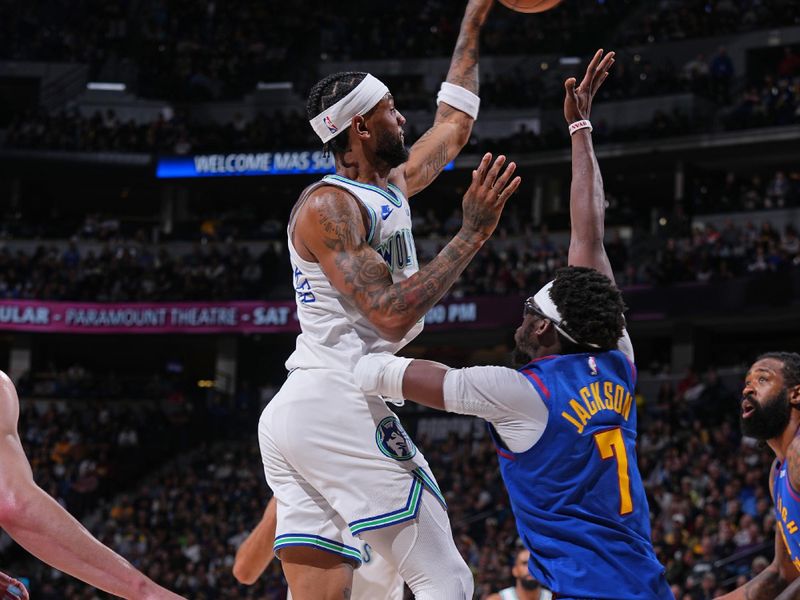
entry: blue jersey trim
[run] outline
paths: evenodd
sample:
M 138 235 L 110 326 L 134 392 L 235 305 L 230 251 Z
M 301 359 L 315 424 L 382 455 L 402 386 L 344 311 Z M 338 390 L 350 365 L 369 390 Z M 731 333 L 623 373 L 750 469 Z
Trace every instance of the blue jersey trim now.
M 420 467 L 413 471 L 414 475 L 421 478 L 423 484 L 436 498 L 442 505 L 445 510 L 447 510 L 447 503 L 442 493 L 433 479 Z
M 352 180 L 337 174 L 333 174 L 322 178 L 325 180 L 334 180 L 378 193 L 398 208 L 402 206 L 402 200 L 397 198 L 394 192 L 390 193 L 376 186 Z M 396 187 L 390 186 L 390 188 L 398 189 Z
M 357 561 L 359 565 L 362 563 L 361 553 L 358 549 L 336 541 L 316 535 L 297 533 L 287 533 L 276 537 L 273 545 L 273 549 L 276 553 L 281 549 L 285 547 L 302 546 L 316 548 Z
M 362 203 L 367 209 L 369 214 L 370 220 L 370 226 L 369 231 L 367 237 L 367 243 L 371 244 L 373 239 L 376 227 L 377 216 L 373 208 L 367 204 L 362 202 Z
M 422 480 L 414 476 L 406 504 L 403 508 L 379 515 L 365 518 L 350 522 L 348 525 L 353 535 L 357 535 L 366 531 L 383 528 L 405 522 L 416 518 L 418 514 L 423 486 Z

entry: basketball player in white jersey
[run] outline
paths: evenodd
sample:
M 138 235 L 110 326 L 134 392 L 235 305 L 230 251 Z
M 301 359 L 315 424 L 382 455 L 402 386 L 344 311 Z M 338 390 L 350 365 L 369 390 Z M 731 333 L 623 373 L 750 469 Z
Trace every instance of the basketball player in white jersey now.
M 552 600 L 553 596 L 550 591 L 542 587 L 540 583 L 531 576 L 528 569 L 528 562 L 530 558 L 530 552 L 526 549 L 522 549 L 517 553 L 514 565 L 511 570 L 512 575 L 515 579 L 515 585 L 504 589 L 494 594 L 489 595 L 485 600 Z
M 276 524 L 276 500 L 273 496 L 268 505 L 261 520 L 237 550 L 233 571 L 234 576 L 241 584 L 252 585 L 260 577 L 274 556 L 273 549 Z M 351 600 L 403 600 L 403 581 L 395 569 L 366 543 L 361 540 L 360 551 L 363 563 L 361 567 L 354 571 Z M 290 592 L 286 600 L 293 600 Z
M 425 460 L 380 396 L 366 396 L 353 381 L 352 371 L 359 358 L 370 352 L 396 352 L 422 331 L 424 314 L 443 296 L 496 227 L 502 208 L 521 181 L 513 176 L 514 164 L 487 154 L 473 173 L 472 183 L 463 200 L 463 223 L 459 232 L 429 264 L 419 270 L 413 239 L 408 198 L 425 188 L 467 143 L 478 108 L 477 40 L 493 0 L 469 0 L 432 128 L 409 151 L 404 147 L 403 118 L 386 86 L 370 74 L 354 72 L 333 74 L 314 85 L 307 108 L 312 127 L 335 159 L 336 173 L 305 189 L 291 214 L 287 232 L 301 333 L 287 365 L 290 376 L 259 419 L 259 440 L 268 483 L 278 500 L 275 548 L 295 600 L 320 600 L 349 598 L 353 568 L 361 564 L 357 535 L 395 567 L 419 600 L 461 600 L 472 597 L 473 578 L 452 540 L 444 499 Z

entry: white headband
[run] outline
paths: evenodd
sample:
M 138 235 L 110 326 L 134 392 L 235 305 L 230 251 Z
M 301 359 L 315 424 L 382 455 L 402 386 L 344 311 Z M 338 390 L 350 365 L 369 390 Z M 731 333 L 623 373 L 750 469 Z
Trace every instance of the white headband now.
M 550 281 L 537 292 L 533 298 L 534 302 L 543 315 L 551 322 L 557 331 L 574 344 L 587 346 L 598 349 L 601 347 L 596 344 L 588 342 L 579 342 L 571 335 L 564 330 L 565 324 L 558 308 L 552 299 L 550 293 L 554 281 Z
M 374 76 L 367 74 L 365 78 L 350 92 L 343 98 L 328 108 L 324 110 L 310 121 L 312 127 L 323 143 L 327 143 L 347 127 L 355 116 L 364 114 L 374 107 L 389 91 L 388 87 Z

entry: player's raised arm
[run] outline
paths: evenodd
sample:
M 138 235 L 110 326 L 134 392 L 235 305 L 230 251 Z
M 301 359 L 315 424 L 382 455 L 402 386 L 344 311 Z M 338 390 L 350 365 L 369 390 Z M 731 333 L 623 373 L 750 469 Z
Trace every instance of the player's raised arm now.
M 614 275 L 603 244 L 604 234 L 605 199 L 601 172 L 593 149 L 590 118 L 592 100 L 597 91 L 608 76 L 608 72 L 614 61 L 614 51 L 603 56 L 603 49 L 597 51 L 587 68 L 584 78 L 576 88 L 576 78 L 566 79 L 565 87 L 564 115 L 570 129 L 572 148 L 572 177 L 570 200 L 571 233 L 568 260 L 568 265 L 594 268 L 614 281 Z
M 394 284 L 386 261 L 367 243 L 367 234 L 359 206 L 350 194 L 332 186 L 324 186 L 313 192 L 298 210 L 293 236 L 318 263 L 333 286 L 350 301 L 371 322 L 384 338 L 390 341 L 400 341 L 449 289 L 496 227 L 504 205 L 520 184 L 520 177 L 512 178 L 515 168 L 513 161 L 504 168 L 506 158 L 501 155 L 491 164 L 491 154 L 486 154 L 472 177 L 472 182 L 463 199 L 463 220 L 461 229 L 433 260 L 408 279 Z
M 407 197 L 411 197 L 429 185 L 450 161 L 454 159 L 469 139 L 474 121 L 478 115 L 479 99 L 478 55 L 480 31 L 495 0 L 470 0 L 467 5 L 448 72 L 437 99 L 438 106 L 433 125 L 411 148 L 408 161 L 393 174 L 391 181 L 405 192 Z
M 34 482 L 31 469 L 23 450 L 17 431 L 19 413 L 18 398 L 12 382 L 4 373 L 0 372 L 0 472 L 0 525 L 14 540 L 31 553 L 48 564 L 95 587 L 120 597 L 139 600 L 180 600 L 179 596 L 159 586 L 136 569 L 126 560 L 102 544 Z

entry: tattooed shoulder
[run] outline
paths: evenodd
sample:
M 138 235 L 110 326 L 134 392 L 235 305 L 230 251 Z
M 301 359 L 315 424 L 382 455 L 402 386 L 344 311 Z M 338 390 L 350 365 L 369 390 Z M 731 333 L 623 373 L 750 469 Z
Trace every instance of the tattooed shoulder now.
M 361 211 L 356 199 L 346 191 L 330 186 L 320 188 L 310 195 L 304 206 L 304 219 L 313 229 L 314 233 L 319 235 L 325 246 L 332 250 L 344 251 L 355 248 L 366 242 L 366 234 Z

